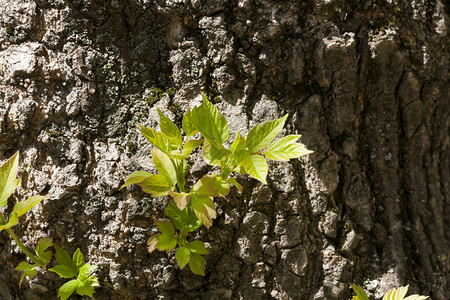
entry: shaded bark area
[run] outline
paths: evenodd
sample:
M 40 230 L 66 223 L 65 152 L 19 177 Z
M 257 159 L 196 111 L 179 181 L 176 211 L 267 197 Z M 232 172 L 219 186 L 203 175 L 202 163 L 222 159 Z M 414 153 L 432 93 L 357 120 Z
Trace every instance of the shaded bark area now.
M 186 0 L 128 1 L 72 0 L 0 1 L 0 160 L 20 149 L 22 188 L 11 200 L 22 199 L 25 194 L 52 193 L 52 197 L 26 216 L 17 230 L 27 246 L 34 247 L 40 237 L 52 237 L 57 244 L 74 251 L 78 246 L 99 269 L 100 286 L 95 295 L 97 299 L 346 299 L 350 298 L 349 281 L 364 285 L 377 300 L 390 288 L 410 284 L 410 292 L 430 295 L 432 299 L 445 300 L 449 292 L 450 223 L 449 156 L 450 98 L 448 1 L 356 1 Z M 218 214 L 213 226 L 195 236 L 208 244 L 206 277 L 195 276 L 187 269 L 179 270 L 173 253 L 147 253 L 146 241 L 155 231 L 154 219 L 162 218 L 168 199 L 150 197 L 137 188 L 118 190 L 125 176 L 136 170 L 156 171 L 150 159 L 151 148 L 136 129 L 136 123 L 156 127 L 159 108 L 179 124 L 183 111 L 201 102 L 201 90 L 213 100 L 228 120 L 232 132 L 246 134 L 255 124 L 289 113 L 285 134 L 298 132 L 313 155 L 287 163 L 270 163 L 268 187 L 239 175 L 238 180 L 245 188 L 242 193 L 234 189 L 228 198 L 216 199 Z M 41 272 L 19 290 L 19 272 L 12 270 L 24 257 L 3 231 L 0 235 L 0 299 L 55 299 L 58 286 L 64 282 L 49 272 Z M 191 170 L 194 179 L 209 171 L 198 152 Z M 5 213 L 13 208 L 12 200 Z

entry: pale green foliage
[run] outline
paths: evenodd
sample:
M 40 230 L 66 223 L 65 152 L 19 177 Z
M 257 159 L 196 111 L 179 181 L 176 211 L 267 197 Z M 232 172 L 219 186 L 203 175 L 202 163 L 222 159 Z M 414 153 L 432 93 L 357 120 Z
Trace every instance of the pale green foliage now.
M 406 287 L 395 288 L 388 291 L 384 296 L 382 300 L 423 300 L 428 298 L 428 296 L 424 296 L 418 295 L 417 294 L 409 296 L 405 298 L 409 286 L 404 286 Z M 364 290 L 361 286 L 355 284 L 351 284 L 351 286 L 356 295 L 350 300 L 369 300 L 369 299 Z
M 14 233 L 11 228 L 19 223 L 19 218 L 29 211 L 48 196 L 35 195 L 23 201 L 18 202 L 14 207 L 7 221 L 0 213 L 0 231 L 6 230 L 11 236 L 24 253 L 35 264 L 30 264 L 24 260 L 14 269 L 23 272 L 20 279 L 19 287 L 26 276 L 31 279 L 35 277 L 39 268 L 46 269 L 53 256 L 49 249 L 52 245 L 56 251 L 55 257 L 60 264 L 48 270 L 58 273 L 62 278 L 72 278 L 77 276 L 77 278 L 68 282 L 59 289 L 58 296 L 62 299 L 67 299 L 75 290 L 80 295 L 92 296 L 95 287 L 99 285 L 97 277 L 90 274 L 98 267 L 83 263 L 84 259 L 78 248 L 72 260 L 66 251 L 53 244 L 52 238 L 42 238 L 35 247 L 35 254 L 31 253 L 22 243 Z M 8 199 L 20 184 L 20 179 L 16 178 L 19 161 L 19 151 L 0 167 L 0 206 L 6 206 Z M 151 174 L 144 172 L 140 172 L 129 180 L 130 184 L 136 182 L 141 182 L 143 177 L 151 176 Z
M 217 215 L 213 197 L 228 196 L 231 184 L 242 190 L 242 186 L 231 174 L 236 173 L 244 173 L 266 184 L 267 182 L 268 166 L 265 158 L 284 161 L 310 153 L 303 144 L 296 142 L 300 135 L 290 135 L 274 142 L 273 141 L 283 128 L 289 115 L 252 127 L 246 139 L 238 132 L 234 141 L 227 147 L 230 134 L 229 127 L 225 118 L 211 102 L 203 94 L 203 104 L 187 111 L 182 120 L 184 137 L 174 123 L 159 110 L 161 131 L 139 125 L 140 131 L 153 146 L 152 156 L 158 175 L 140 171 L 131 174 L 126 178 L 122 188 L 135 183 L 154 197 L 170 195 L 173 199 L 165 210 L 165 215 L 172 221 L 155 222 L 161 233 L 153 235 L 148 241 L 149 253 L 156 249 L 168 252 L 178 247 L 176 258 L 181 269 L 188 264 L 192 272 L 204 276 L 206 261 L 202 255 L 209 254 L 201 241 L 188 241 L 187 237 L 188 233 L 196 230 L 202 225 L 209 229 Z M 197 147 L 202 146 L 203 158 L 207 164 L 220 167 L 220 172 L 213 174 L 206 174 L 193 184 L 188 191 L 185 186 L 188 169 L 186 160 Z M 194 138 L 198 132 L 203 138 Z
M 69 298 L 72 293 L 76 291 L 79 295 L 83 296 L 86 295 L 91 297 L 95 291 L 95 287 L 99 286 L 98 278 L 91 274 L 99 267 L 85 263 L 84 256 L 78 248 L 71 258 L 66 251 L 56 245 L 53 245 L 56 251 L 55 256 L 59 264 L 48 270 L 56 273 L 63 278 L 76 278 L 67 282 L 61 286 L 58 292 L 58 296 L 63 300 Z

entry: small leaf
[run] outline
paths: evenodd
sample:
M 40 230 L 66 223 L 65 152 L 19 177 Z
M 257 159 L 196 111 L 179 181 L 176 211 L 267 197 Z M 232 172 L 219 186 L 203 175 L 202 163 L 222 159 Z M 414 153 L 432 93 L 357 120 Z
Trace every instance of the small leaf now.
M 232 152 L 221 145 L 218 145 L 214 142 L 210 142 L 206 139 L 205 141 L 202 148 L 204 155 L 203 157 L 205 161 L 206 162 L 211 165 L 220 166 L 220 161 L 227 157 L 227 156 L 231 155 Z
M 422 300 L 430 298 L 428 296 L 424 296 L 416 294 L 409 296 L 403 299 L 404 300 Z
M 77 273 L 79 272 L 79 268 L 80 268 L 85 264 L 84 257 L 79 247 L 73 255 L 73 264 L 76 269 Z
M 208 139 L 217 141 L 220 145 L 221 144 L 227 141 L 229 137 L 229 128 L 225 118 L 221 115 L 217 108 L 211 103 L 208 100 L 202 92 L 203 101 L 202 105 L 196 107 L 192 110 L 190 119 L 197 129 L 202 135 Z
M 29 269 L 30 267 L 31 269 L 31 265 L 24 261 L 22 262 L 20 262 L 18 266 L 15 269 L 15 270 L 20 271 L 24 271 Z
M 79 270 L 78 279 L 80 279 L 82 281 L 86 280 L 98 267 L 98 266 L 85 263 Z
M 159 221 L 161 222 L 156 222 L 156 224 L 159 230 L 164 234 L 173 235 L 171 236 L 175 235 L 175 229 L 171 222 L 169 221 Z
M 192 151 L 196 149 L 203 141 L 203 139 L 200 139 L 196 140 L 190 140 L 185 143 L 183 149 L 181 153 L 179 150 L 175 150 L 171 152 L 170 156 L 174 158 L 181 159 L 185 159 L 189 157 L 191 155 Z
M 266 179 L 268 171 L 268 167 L 266 161 L 264 157 L 260 155 L 251 155 L 244 159 L 241 163 L 241 164 L 249 175 L 265 184 L 267 184 Z
M 64 265 L 59 264 L 61 265 L 57 265 L 49 269 L 48 270 L 52 272 L 57 273 L 60 277 L 65 278 L 72 278 L 76 276 L 77 274 L 74 269 L 68 266 Z
M 161 236 L 161 234 L 156 234 L 150 238 L 147 242 L 148 248 L 148 252 L 151 253 L 156 249 L 156 246 Z
M 125 182 L 121 187 L 121 189 L 132 184 L 137 184 L 141 182 L 147 178 L 153 175 L 151 173 L 143 171 L 136 171 L 138 172 L 134 172 L 127 176 L 126 180 L 125 178 Z
M 200 241 L 193 241 L 185 245 L 185 246 L 190 252 L 198 254 L 209 254 L 209 253 L 205 248 L 204 243 Z
M 191 200 L 192 196 L 193 195 L 182 192 L 184 193 L 179 193 L 171 191 L 169 191 L 170 196 L 172 196 L 178 208 L 181 210 L 185 209 L 185 208 L 190 202 L 190 198 Z
M 86 279 L 87 280 L 81 281 L 81 282 L 76 289 L 76 292 L 81 296 L 87 296 L 92 297 L 95 292 L 95 288 L 93 287 L 98 287 L 99 285 L 98 278 L 95 276 L 91 276 Z
M 212 198 L 210 197 L 202 197 L 194 195 L 191 200 L 191 204 L 197 216 L 208 229 L 212 224 L 212 220 L 216 218 L 217 215 Z
M 300 143 L 295 143 L 301 135 L 289 135 L 275 142 L 268 146 L 264 153 L 269 159 L 283 161 L 287 161 L 290 159 L 299 157 L 306 154 L 312 153 L 313 151 L 308 150 L 304 145 Z
M 240 184 L 239 183 L 235 178 L 231 177 L 227 179 L 227 182 L 234 185 L 239 191 L 242 191 L 243 189 L 242 185 Z
M 174 144 L 179 148 L 181 148 L 182 139 L 181 134 L 177 127 L 168 117 L 163 114 L 159 108 L 157 108 L 160 118 L 160 126 L 161 132 L 165 134 L 172 142 Z
M 25 276 L 27 276 L 30 280 L 34 278 L 37 274 L 37 270 L 38 266 L 36 265 L 34 265 L 32 266 L 22 274 L 19 284 L 19 286 L 20 286 Z
M 141 125 L 138 125 L 141 132 L 148 141 L 153 145 L 162 151 L 167 154 L 170 154 L 171 151 L 177 149 L 177 146 L 172 143 L 171 141 L 164 133 L 158 132 L 152 128 L 148 127 L 145 127 Z
M 177 262 L 182 270 L 189 261 L 191 252 L 185 247 L 183 246 L 177 250 L 176 255 Z
M 49 196 L 45 196 L 35 195 L 37 196 L 33 196 L 24 201 L 19 202 L 15 205 L 13 209 L 17 214 L 18 217 L 22 216 L 24 214 L 30 210 L 36 205 Z
M 53 246 L 55 250 L 55 257 L 59 264 L 64 265 L 70 268 L 76 273 L 76 269 L 73 263 L 72 259 L 69 254 L 65 250 L 58 246 L 59 245 L 54 244 Z
M 240 132 L 238 132 L 235 139 L 231 145 L 229 150 L 233 153 L 238 152 L 236 151 L 241 151 L 246 149 L 246 145 L 245 138 L 241 136 Z
M 179 230 L 185 229 L 190 232 L 197 230 L 202 224 L 202 223 L 197 217 L 191 206 L 187 206 L 182 212 L 173 201 L 168 206 L 164 211 L 165 215 L 169 217 L 174 225 Z
M 164 196 L 168 195 L 168 190 L 173 188 L 173 186 L 169 179 L 167 179 L 164 175 L 160 174 L 157 174 L 147 178 L 140 183 L 138 184 L 142 189 L 144 192 L 149 193 L 153 196 L 151 197 L 157 197 Z
M 13 156 L 4 163 L 0 168 L 0 207 L 3 207 L 7 205 L 7 200 L 19 185 L 20 183 L 20 179 L 16 179 L 19 160 L 19 152 L 16 152 Z
M 161 174 L 169 180 L 172 186 L 176 185 L 177 177 L 176 171 L 172 161 L 168 155 L 157 149 L 152 149 L 152 155 L 153 161 L 160 174 Z
M 177 240 L 174 235 L 171 235 L 163 233 L 159 238 L 159 239 L 155 247 L 159 250 L 162 251 L 170 252 L 173 248 L 175 248 L 177 244 Z
M 189 265 L 190 268 L 193 273 L 198 275 L 205 276 L 205 271 L 206 261 L 201 255 L 194 253 L 191 252 L 190 256 Z
M 384 295 L 383 300 L 403 300 L 408 290 L 409 285 L 404 287 L 401 287 L 392 289 L 390 290 Z
M 18 217 L 16 212 L 14 211 L 13 210 L 10 214 L 9 219 L 7 223 L 3 225 L 0 225 L 0 232 L 4 229 L 8 229 L 18 224 Z
M 351 286 L 353 290 L 357 296 L 359 300 L 369 300 L 369 299 L 364 290 L 361 286 L 358 285 L 353 283 Z
M 65 300 L 69 298 L 72 293 L 76 290 L 80 283 L 80 281 L 76 279 L 74 279 L 67 282 L 63 285 L 62 285 L 58 291 L 58 297 L 59 297 L 63 300 Z
M 194 185 L 192 189 L 192 193 L 197 196 L 206 197 L 213 197 L 226 196 L 229 192 L 229 185 L 226 181 L 222 180 L 220 176 L 205 175 L 198 181 Z
M 188 109 L 184 116 L 183 117 L 182 123 L 183 129 L 187 137 L 189 137 L 193 135 L 197 132 L 197 130 L 195 126 L 192 122 L 191 120 L 192 118 L 192 113 L 189 107 Z
M 51 260 L 52 256 L 52 252 L 50 251 L 44 251 L 47 250 L 53 244 L 51 238 L 42 238 L 37 244 L 35 252 L 37 256 L 44 264 L 45 267 L 50 260 Z
M 263 124 L 259 124 L 250 130 L 246 140 L 246 144 L 251 153 L 254 153 L 259 151 L 266 147 L 276 136 L 283 128 L 288 115 L 287 113 L 284 117 L 267 122 Z

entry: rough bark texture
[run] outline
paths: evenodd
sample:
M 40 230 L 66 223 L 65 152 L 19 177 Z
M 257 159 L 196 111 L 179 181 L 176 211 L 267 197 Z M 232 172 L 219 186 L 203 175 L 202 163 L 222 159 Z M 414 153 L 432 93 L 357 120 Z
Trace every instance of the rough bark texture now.
M 449 2 L 440 0 L 304 0 L 300 1 L 258 0 L 0 0 L 0 160 L 4 160 L 20 149 L 22 186 L 4 213 L 27 194 L 52 193 L 52 197 L 27 215 L 16 230 L 31 249 L 41 236 L 52 237 L 57 244 L 73 251 L 79 246 L 91 262 L 99 265 L 100 286 L 94 296 L 98 299 L 349 299 L 348 282 L 365 283 L 368 291 L 378 299 L 389 288 L 410 284 L 410 291 L 431 295 L 431 299 L 448 300 L 450 281 L 450 243 L 449 128 L 450 124 L 449 33 Z M 178 122 L 183 111 L 200 101 L 200 90 L 208 94 L 227 118 L 233 131 L 245 134 L 253 124 L 290 113 L 285 133 L 302 133 L 302 142 L 316 153 L 290 163 L 271 163 L 267 187 L 245 177 L 237 179 L 247 188 L 241 193 L 235 190 L 227 199 L 217 199 L 219 215 L 212 228 L 199 234 L 210 250 L 205 278 L 177 268 L 173 253 L 147 253 L 146 241 L 155 230 L 154 220 L 160 218 L 168 199 L 150 197 L 137 188 L 118 190 L 125 176 L 136 170 L 153 170 L 149 145 L 136 131 L 136 124 L 157 125 L 157 106 Z M 25 257 L 4 231 L 0 235 L 0 299 L 53 299 L 63 281 L 48 271 L 18 287 L 20 273 L 12 269 Z M 197 177 L 208 171 L 199 154 L 191 171 Z

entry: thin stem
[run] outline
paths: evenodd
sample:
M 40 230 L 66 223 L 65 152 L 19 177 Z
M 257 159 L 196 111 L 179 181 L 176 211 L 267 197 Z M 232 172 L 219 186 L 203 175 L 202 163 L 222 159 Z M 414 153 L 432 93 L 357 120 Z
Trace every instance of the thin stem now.
M 11 236 L 19 247 L 29 259 L 40 266 L 44 266 L 44 263 L 38 258 L 29 251 L 19 239 L 16 235 L 12 230 L 11 228 L 6 229 L 6 230 Z M 3 224 L 7 224 L 7 222 L 5 218 L 0 214 L 0 219 Z
M 19 247 L 29 259 L 40 266 L 44 266 L 44 263 L 38 258 L 29 251 L 19 239 L 13 231 L 9 228 L 10 229 L 6 229 L 7 231 L 11 236 Z

